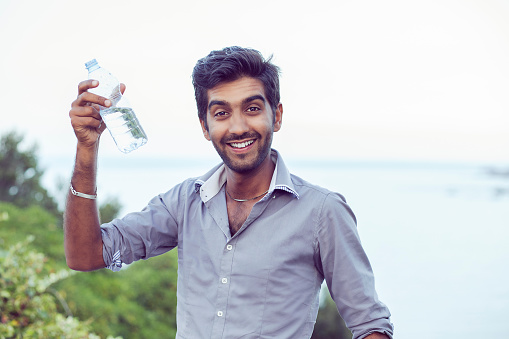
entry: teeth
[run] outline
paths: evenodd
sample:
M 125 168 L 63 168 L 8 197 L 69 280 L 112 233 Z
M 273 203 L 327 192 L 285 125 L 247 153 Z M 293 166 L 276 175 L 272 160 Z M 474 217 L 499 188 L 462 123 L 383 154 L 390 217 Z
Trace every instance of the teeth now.
M 246 147 L 254 142 L 253 140 L 249 140 L 251 141 L 247 141 L 242 143 L 231 143 L 230 145 L 235 148 L 242 148 Z

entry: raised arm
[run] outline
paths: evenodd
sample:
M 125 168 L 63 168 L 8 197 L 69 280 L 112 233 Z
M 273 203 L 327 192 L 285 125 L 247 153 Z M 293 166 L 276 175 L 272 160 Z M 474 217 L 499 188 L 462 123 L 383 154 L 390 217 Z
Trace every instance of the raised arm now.
M 72 269 L 83 271 L 95 270 L 106 266 L 102 254 L 102 242 L 97 204 L 95 199 L 90 199 L 95 195 L 96 189 L 97 161 L 98 149 L 100 136 L 106 127 L 102 121 L 99 111 L 99 104 L 108 108 L 111 104 L 107 99 L 88 92 L 88 89 L 97 87 L 98 81 L 88 80 L 80 83 L 78 87 L 78 97 L 72 104 L 69 114 L 74 131 L 77 138 L 77 148 L 75 164 L 71 184 L 75 192 L 83 193 L 86 197 L 73 194 L 70 190 L 67 198 L 64 219 L 64 242 L 67 265 Z

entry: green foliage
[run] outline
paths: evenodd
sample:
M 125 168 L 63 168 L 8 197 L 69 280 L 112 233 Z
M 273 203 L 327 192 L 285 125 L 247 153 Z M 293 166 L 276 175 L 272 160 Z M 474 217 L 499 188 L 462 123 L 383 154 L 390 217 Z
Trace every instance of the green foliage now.
M 104 270 L 83 273 L 81 272 L 57 285 L 64 295 L 75 315 L 82 319 L 88 319 L 91 323 L 91 329 L 100 334 L 113 333 L 128 338 L 168 338 L 175 337 L 176 331 L 176 294 L 177 264 L 176 251 L 171 252 L 142 262 L 135 263 L 117 273 Z
M 104 223 L 109 222 L 115 218 L 118 214 L 122 207 L 121 203 L 119 202 L 118 198 L 114 197 L 115 198 L 107 198 L 99 207 L 99 213 L 101 221 L 101 223 Z
M 63 246 L 63 233 L 61 228 L 57 226 L 57 218 L 39 206 L 33 206 L 26 208 L 20 208 L 9 203 L 0 202 L 0 247 L 2 247 L 22 241 L 29 235 L 35 236 L 33 242 L 29 244 L 30 248 L 43 253 L 47 257 L 53 268 L 66 268 Z
M 45 268 L 46 259 L 44 255 L 28 249 L 28 244 L 33 241 L 33 236 L 11 247 L 6 251 L 2 248 L 0 256 L 0 338 L 59 338 L 100 338 L 96 335 L 89 332 L 88 325 L 71 316 L 64 316 L 57 312 L 55 296 L 59 294 L 49 286 L 69 276 L 73 273 L 68 270 L 62 270 L 50 273 Z
M 60 337 L 59 332 L 50 332 L 50 327 L 69 329 L 69 333 L 79 334 L 83 325 L 78 319 L 87 319 L 86 326 L 103 338 L 111 334 L 122 335 L 126 338 L 174 337 L 176 332 L 176 294 L 177 262 L 176 253 L 169 253 L 142 263 L 133 264 L 131 268 L 115 273 L 105 270 L 88 273 L 79 273 L 57 282 L 36 298 L 35 302 L 45 304 L 52 313 L 51 322 L 47 317 L 43 333 L 34 322 L 24 333 L 25 337 L 48 338 Z M 29 234 L 33 240 L 29 243 L 24 242 L 27 250 L 44 253 L 44 269 L 51 275 L 64 268 L 68 272 L 63 249 L 63 233 L 61 227 L 61 215 L 57 210 L 53 200 L 40 185 L 42 171 L 38 168 L 35 146 L 25 152 L 20 150 L 23 138 L 15 133 L 10 133 L 1 138 L 0 161 L 0 256 L 8 252 L 1 250 L 11 244 L 23 242 Z M 117 198 L 109 198 L 98 207 L 103 222 L 112 220 L 122 207 Z M 1 332 L 0 338 L 9 338 L 17 335 L 14 324 L 26 322 L 19 319 L 9 320 L 1 308 L 0 319 L 2 324 L 13 321 L 6 334 Z M 70 318 L 60 313 L 73 314 L 78 318 Z M 63 189 L 68 190 L 67 184 L 62 184 Z M 1 285 L 0 291 L 5 295 L 4 289 Z M 61 300 L 55 306 L 55 298 Z M 11 296 L 4 301 L 12 301 Z M 70 335 L 64 338 L 75 338 Z
M 352 333 L 348 329 L 339 314 L 336 306 L 327 289 L 325 289 L 326 297 L 319 311 L 313 334 L 311 339 L 352 339 Z
M 39 205 L 57 216 L 58 210 L 57 204 L 54 200 L 48 193 L 46 189 L 42 187 L 40 182 L 43 172 L 38 166 L 35 145 L 29 149 L 22 151 L 20 147 L 24 137 L 13 132 L 9 132 L 0 139 L 0 201 L 12 202 L 14 204 L 21 207 L 27 207 L 33 205 Z
M 117 273 L 106 270 L 85 273 L 79 272 L 54 283 L 46 292 L 43 298 L 54 305 L 56 296 L 64 301 L 56 304 L 55 320 L 47 323 L 48 327 L 53 326 L 75 326 L 77 334 L 77 319 L 85 320 L 86 328 L 95 333 L 102 339 L 112 334 L 126 338 L 165 338 L 176 337 L 176 296 L 177 262 L 176 251 L 171 252 L 145 261 L 135 263 Z M 57 226 L 55 217 L 38 206 L 20 208 L 8 203 L 0 203 L 0 252 L 8 244 L 24 241 L 27 235 L 32 235 L 34 240 L 23 245 L 25 251 L 40 251 L 47 254 L 44 267 L 49 275 L 67 268 L 64 255 L 62 229 Z M 60 314 L 73 314 L 75 318 L 70 319 Z M 51 335 L 33 336 L 43 338 L 55 338 Z M 5 290 L 0 284 L 0 291 Z

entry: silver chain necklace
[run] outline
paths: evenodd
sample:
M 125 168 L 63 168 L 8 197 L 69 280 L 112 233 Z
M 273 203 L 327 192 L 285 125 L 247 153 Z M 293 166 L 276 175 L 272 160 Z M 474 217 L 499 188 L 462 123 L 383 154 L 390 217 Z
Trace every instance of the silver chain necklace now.
M 239 199 L 233 198 L 227 190 L 226 191 L 226 192 L 230 198 L 234 200 L 234 201 L 241 202 L 245 202 L 257 199 L 258 198 L 263 196 L 268 193 L 269 190 L 253 198 L 247 199 Z

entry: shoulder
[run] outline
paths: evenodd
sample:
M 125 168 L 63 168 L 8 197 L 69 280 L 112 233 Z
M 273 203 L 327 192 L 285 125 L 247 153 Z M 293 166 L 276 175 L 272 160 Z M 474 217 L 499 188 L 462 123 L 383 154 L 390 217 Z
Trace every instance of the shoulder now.
M 309 197 L 321 198 L 325 200 L 330 200 L 339 202 L 346 203 L 346 199 L 341 193 L 335 192 L 321 186 L 311 183 L 308 181 L 303 179 L 296 175 L 291 174 L 291 179 L 294 186 L 300 197 L 304 198 Z
M 170 201 L 174 202 L 177 201 L 181 201 L 182 199 L 186 200 L 191 197 L 199 197 L 199 194 L 197 194 L 197 182 L 198 178 L 189 178 L 174 186 L 166 192 L 159 195 L 164 201 Z
M 355 225 L 356 220 L 354 213 L 348 204 L 345 197 L 341 193 L 332 191 L 319 185 L 313 184 L 291 173 L 292 182 L 299 195 L 299 200 L 306 204 L 314 205 L 319 210 L 319 220 L 324 221 L 324 219 L 328 220 L 329 222 L 335 219 L 339 221 L 338 219 L 352 221 Z

